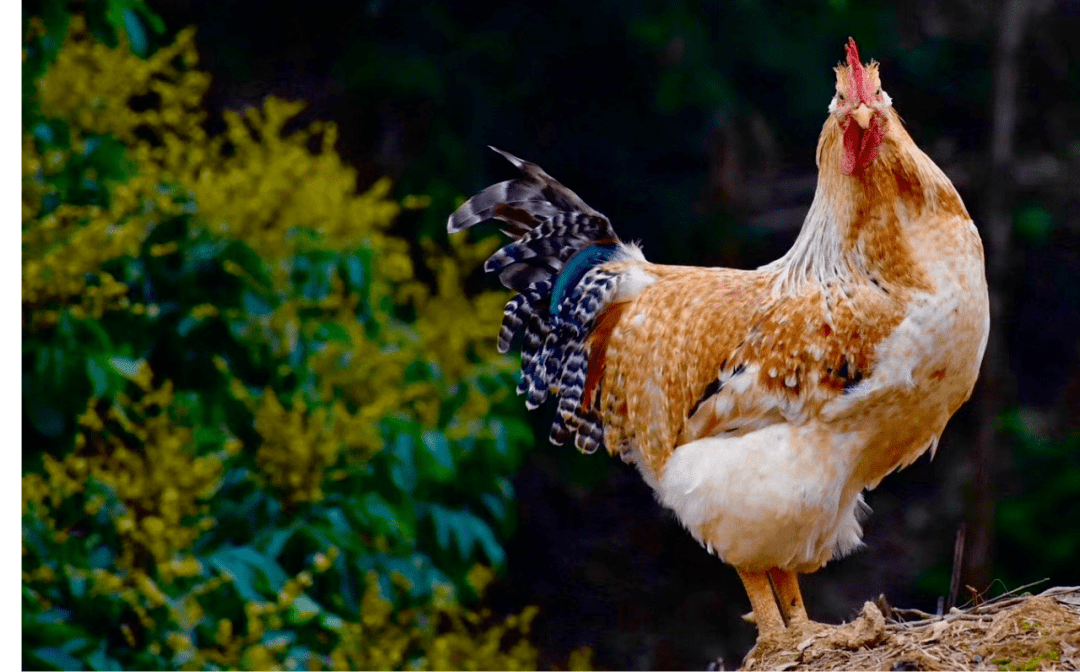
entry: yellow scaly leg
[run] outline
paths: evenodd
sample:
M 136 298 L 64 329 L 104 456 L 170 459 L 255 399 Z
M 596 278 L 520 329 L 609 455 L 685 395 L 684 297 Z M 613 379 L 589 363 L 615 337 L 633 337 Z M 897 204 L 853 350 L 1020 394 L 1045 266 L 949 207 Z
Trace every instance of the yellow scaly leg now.
M 797 573 L 774 568 L 768 571 L 768 575 L 776 592 L 778 602 L 785 621 L 789 627 L 805 625 L 809 620 L 799 586 Z
M 736 568 L 749 597 L 758 629 L 759 637 L 778 634 L 784 630 L 784 622 L 773 595 L 768 573 Z

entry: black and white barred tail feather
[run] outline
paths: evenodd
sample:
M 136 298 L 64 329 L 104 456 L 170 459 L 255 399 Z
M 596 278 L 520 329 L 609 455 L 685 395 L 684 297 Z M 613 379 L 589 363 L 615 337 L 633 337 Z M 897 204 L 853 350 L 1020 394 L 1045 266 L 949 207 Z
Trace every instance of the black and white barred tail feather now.
M 500 353 L 505 353 L 509 351 L 514 335 L 521 332 L 523 325 L 541 310 L 547 312 L 545 303 L 551 295 L 552 283 L 546 280 L 533 285 L 524 292 L 514 297 L 506 304 L 497 344 L 497 348 Z M 524 351 L 528 343 L 522 345 Z
M 448 232 L 456 233 L 493 218 L 504 223 L 503 231 L 514 240 L 493 254 L 485 264 L 485 270 L 498 273 L 503 285 L 518 292 L 506 305 L 498 340 L 498 351 L 507 352 L 515 338 L 521 334 L 522 376 L 517 392 L 526 396 L 526 407 L 537 408 L 554 392 L 560 398 L 550 438 L 557 445 L 571 440 L 583 452 L 594 452 L 603 442 L 603 428 L 593 408 L 581 408 L 589 358 L 587 340 L 595 319 L 616 293 L 619 277 L 602 269 L 603 262 L 641 253 L 620 243 L 608 219 L 535 165 L 492 147 L 524 173 L 522 177 L 488 187 L 459 207 L 448 219 Z
M 489 219 L 497 219 L 507 224 L 502 230 L 515 241 L 490 256 L 484 270 L 499 273 L 500 281 L 510 289 L 523 293 L 532 285 L 545 280 L 554 281 L 568 259 L 580 250 L 598 241 L 618 241 L 617 237 L 608 219 L 543 171 L 539 166 L 492 147 L 523 172 L 523 178 L 501 182 L 485 189 L 471 198 L 454 212 L 448 220 L 448 233 L 457 233 Z

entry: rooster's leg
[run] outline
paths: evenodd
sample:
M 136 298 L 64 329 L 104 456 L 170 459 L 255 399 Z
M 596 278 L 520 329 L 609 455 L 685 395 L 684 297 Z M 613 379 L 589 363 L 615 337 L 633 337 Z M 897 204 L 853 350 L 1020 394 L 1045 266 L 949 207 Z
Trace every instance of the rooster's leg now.
M 749 597 L 760 637 L 778 634 L 784 629 L 784 622 L 774 597 L 767 572 L 750 571 L 736 568 Z
M 794 572 L 789 572 L 776 568 L 769 570 L 768 575 L 776 592 L 778 604 L 788 626 L 800 626 L 806 624 L 809 620 L 798 583 L 798 575 Z

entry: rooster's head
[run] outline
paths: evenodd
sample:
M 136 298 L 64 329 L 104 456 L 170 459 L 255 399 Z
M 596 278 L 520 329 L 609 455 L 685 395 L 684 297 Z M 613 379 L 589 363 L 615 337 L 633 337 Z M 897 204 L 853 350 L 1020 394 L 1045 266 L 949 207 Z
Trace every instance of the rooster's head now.
M 876 157 L 885 133 L 888 110 L 891 106 L 891 99 L 881 88 L 878 64 L 872 61 L 867 67 L 862 64 L 855 41 L 850 36 L 847 45 L 847 63 L 836 66 L 836 94 L 830 104 L 829 110 L 838 120 L 843 131 L 843 152 L 841 168 L 844 173 L 850 175 L 862 171 L 873 162 Z

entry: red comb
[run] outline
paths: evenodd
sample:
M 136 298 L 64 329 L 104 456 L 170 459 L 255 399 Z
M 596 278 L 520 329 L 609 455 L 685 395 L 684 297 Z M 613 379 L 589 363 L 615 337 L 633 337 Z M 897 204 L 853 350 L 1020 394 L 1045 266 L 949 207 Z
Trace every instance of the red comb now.
M 851 74 L 854 91 L 860 101 L 868 105 L 872 104 L 873 98 L 870 88 L 870 82 L 866 76 L 865 71 L 861 62 L 857 46 L 853 38 L 850 36 L 846 46 L 847 54 L 847 60 L 850 74 Z
M 850 35 L 846 46 L 848 66 L 857 65 L 861 66 L 861 62 L 857 46 L 853 38 Z

